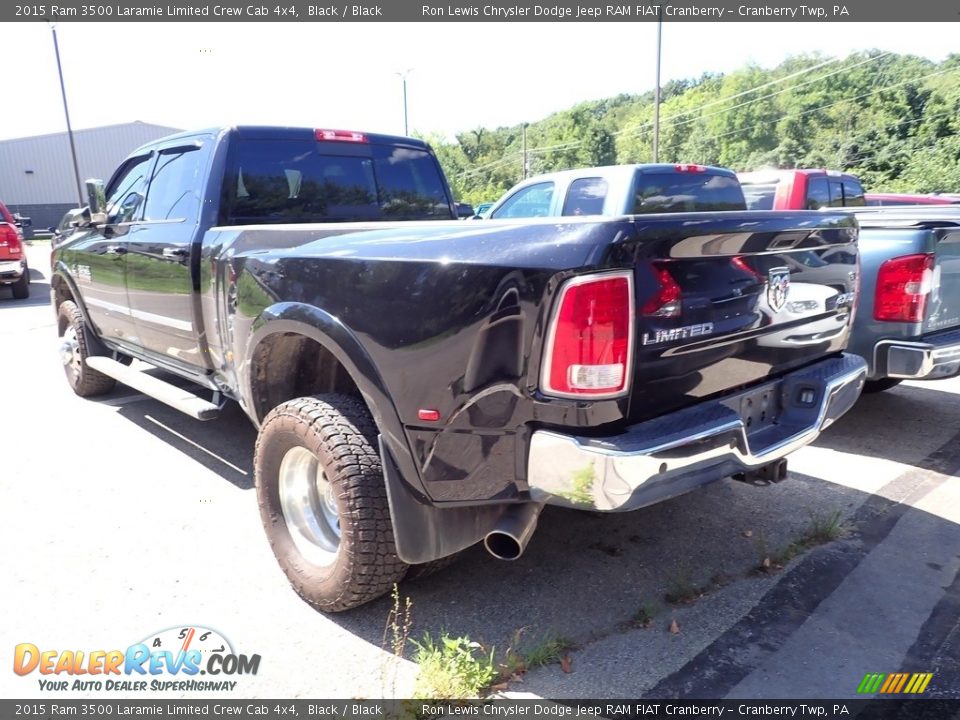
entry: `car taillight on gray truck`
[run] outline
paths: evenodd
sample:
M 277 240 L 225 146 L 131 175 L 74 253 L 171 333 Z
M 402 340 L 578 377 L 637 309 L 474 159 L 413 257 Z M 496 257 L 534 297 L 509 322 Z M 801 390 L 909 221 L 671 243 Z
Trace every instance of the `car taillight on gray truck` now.
M 918 323 L 923 321 L 925 313 L 927 300 L 933 287 L 934 253 L 923 253 L 893 258 L 883 262 L 878 271 L 875 295 L 874 317 L 877 321 Z

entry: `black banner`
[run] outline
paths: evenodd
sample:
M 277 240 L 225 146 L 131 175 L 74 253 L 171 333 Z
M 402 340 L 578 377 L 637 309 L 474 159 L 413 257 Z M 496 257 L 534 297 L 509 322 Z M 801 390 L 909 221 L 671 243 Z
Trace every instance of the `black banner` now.
M 804 22 L 954 22 L 960 20 L 960 0 L 916 0 L 907 4 L 896 0 L 812 0 L 808 3 L 766 3 L 755 0 L 672 0 L 660 2 L 630 2 L 621 4 L 591 0 L 550 0 L 543 2 L 522 1 L 489 3 L 461 0 L 454 2 L 439 2 L 432 0 L 327 1 L 279 0 L 252 3 L 234 0 L 125 0 L 119 3 L 66 0 L 62 2 L 4 3 L 0 9 L 0 21 L 98 21 L 359 22 L 368 21 L 499 22 L 636 22 L 660 20 L 674 22 L 751 22 L 755 21 Z
M 445 720 L 451 718 L 491 718 L 570 719 L 606 718 L 610 720 L 636 720 L 640 718 L 804 718 L 876 720 L 945 720 L 958 717 L 960 700 L 561 700 L 503 699 L 451 701 L 414 700 L 243 700 L 225 699 L 181 700 L 56 700 L 0 700 L 0 718 L 7 720 L 18 718 L 45 720 L 64 717 L 82 717 L 102 719 L 133 717 L 176 719 L 201 717 L 271 720 L 321 718 L 325 720 Z

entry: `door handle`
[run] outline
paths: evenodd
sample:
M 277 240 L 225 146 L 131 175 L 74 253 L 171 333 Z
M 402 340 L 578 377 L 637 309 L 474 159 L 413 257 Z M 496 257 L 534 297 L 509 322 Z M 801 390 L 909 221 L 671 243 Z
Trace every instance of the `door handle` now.
M 127 254 L 128 250 L 125 246 L 111 245 L 106 248 L 105 254 L 110 255 L 123 255 Z

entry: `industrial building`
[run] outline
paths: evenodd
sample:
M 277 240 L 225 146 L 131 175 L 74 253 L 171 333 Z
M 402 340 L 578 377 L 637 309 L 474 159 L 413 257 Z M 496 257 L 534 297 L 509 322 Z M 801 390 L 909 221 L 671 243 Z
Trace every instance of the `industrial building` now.
M 34 228 L 40 230 L 57 225 L 65 212 L 80 203 L 68 134 L 64 132 L 0 141 L 0 199 L 12 212 L 31 217 Z M 73 131 L 81 184 L 90 177 L 107 180 L 124 158 L 138 146 L 179 131 L 179 129 L 136 121 L 127 123 Z

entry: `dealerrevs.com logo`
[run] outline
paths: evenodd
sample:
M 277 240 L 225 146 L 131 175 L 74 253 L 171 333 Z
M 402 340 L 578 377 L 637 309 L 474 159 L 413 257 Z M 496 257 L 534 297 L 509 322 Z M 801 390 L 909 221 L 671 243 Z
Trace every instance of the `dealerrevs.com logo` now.
M 17 675 L 24 676 L 39 672 L 39 689 L 47 691 L 233 691 L 239 682 L 232 677 L 257 674 L 261 658 L 259 654 L 237 654 L 228 639 L 215 630 L 199 626 L 173 627 L 153 634 L 123 650 L 43 650 L 31 643 L 22 643 L 15 646 L 13 669 Z

